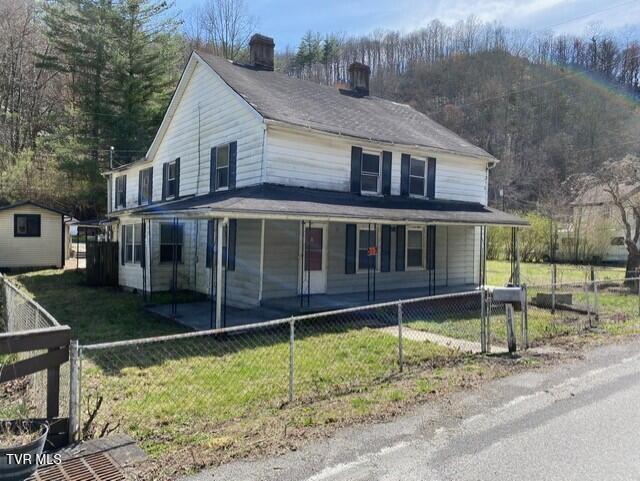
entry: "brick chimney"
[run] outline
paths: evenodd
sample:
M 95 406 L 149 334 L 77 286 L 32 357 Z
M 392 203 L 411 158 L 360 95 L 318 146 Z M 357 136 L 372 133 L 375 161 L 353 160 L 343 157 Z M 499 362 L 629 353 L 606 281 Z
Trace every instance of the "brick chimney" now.
M 273 38 L 272 38 L 256 33 L 251 38 L 249 42 L 250 50 L 250 64 L 258 69 L 274 71 L 274 50 L 275 44 Z
M 365 64 L 354 62 L 348 67 L 349 83 L 351 90 L 360 95 L 365 96 L 369 95 L 369 90 L 370 68 Z

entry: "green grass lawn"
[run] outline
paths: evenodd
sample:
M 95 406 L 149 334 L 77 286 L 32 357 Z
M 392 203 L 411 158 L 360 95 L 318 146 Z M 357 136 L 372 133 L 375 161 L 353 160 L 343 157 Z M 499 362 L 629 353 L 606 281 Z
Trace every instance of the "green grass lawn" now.
M 185 328 L 145 311 L 141 296 L 114 288 L 90 287 L 84 283 L 84 274 L 73 271 L 49 270 L 42 270 L 19 275 L 13 278 L 20 284 L 46 309 L 62 324 L 69 325 L 72 329 L 72 337 L 79 340 L 81 344 L 113 341 L 184 332 Z
M 546 285 L 551 284 L 551 264 L 523 263 L 521 265 L 521 281 L 530 285 Z M 588 266 L 565 264 L 557 264 L 557 283 L 584 282 L 587 277 L 590 273 L 590 267 Z M 492 260 L 487 262 L 487 283 L 490 285 L 504 285 L 508 282 L 510 275 L 510 261 L 503 261 Z M 624 267 L 600 267 L 596 267 L 598 280 L 615 279 L 619 279 L 624 278 L 625 272 Z
M 203 432 L 216 432 L 247 417 L 273 416 L 288 399 L 289 373 L 289 327 L 285 326 L 235 335 L 201 337 L 83 352 L 83 417 L 101 397 L 102 404 L 92 429 L 98 434 L 107 423 L 134 435 L 150 453 L 158 454 L 189 446 Z M 398 373 L 398 339 L 380 331 L 377 324 L 369 319 L 317 320 L 297 324 L 294 352 L 295 402 L 306 404 L 338 394 L 352 393 L 383 384 Z M 59 322 L 70 325 L 76 338 L 84 344 L 178 333 L 185 329 L 145 312 L 141 296 L 115 289 L 87 287 L 81 274 L 50 270 L 21 275 L 16 278 Z M 462 354 L 429 343 L 404 341 L 405 367 L 443 365 L 466 357 Z

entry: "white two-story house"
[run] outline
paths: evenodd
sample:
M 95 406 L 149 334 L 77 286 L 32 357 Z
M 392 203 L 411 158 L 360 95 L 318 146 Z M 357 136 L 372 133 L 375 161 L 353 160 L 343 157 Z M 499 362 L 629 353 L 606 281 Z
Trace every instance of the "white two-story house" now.
M 203 293 L 211 299 L 211 325 L 226 326 L 225 309 L 254 309 L 288 305 L 313 310 L 462 289 L 479 284 L 483 228 L 489 225 L 524 226 L 522 219 L 487 207 L 488 175 L 496 159 L 409 106 L 369 95 L 369 67 L 355 62 L 349 69 L 349 89 L 339 89 L 273 72 L 273 39 L 256 34 L 251 41 L 249 66 L 193 51 L 162 123 L 144 159 L 107 172 L 109 210 L 120 244 L 120 285 L 147 293 L 171 290 L 188 290 Z

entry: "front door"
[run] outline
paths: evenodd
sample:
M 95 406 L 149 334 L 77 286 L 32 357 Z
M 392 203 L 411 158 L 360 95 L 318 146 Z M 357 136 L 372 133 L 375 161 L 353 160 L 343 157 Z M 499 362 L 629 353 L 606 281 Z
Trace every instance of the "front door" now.
M 327 224 L 303 224 L 301 248 L 302 248 L 301 257 L 303 267 L 301 271 L 303 277 L 301 285 L 303 293 L 317 294 L 326 292 L 327 264 Z

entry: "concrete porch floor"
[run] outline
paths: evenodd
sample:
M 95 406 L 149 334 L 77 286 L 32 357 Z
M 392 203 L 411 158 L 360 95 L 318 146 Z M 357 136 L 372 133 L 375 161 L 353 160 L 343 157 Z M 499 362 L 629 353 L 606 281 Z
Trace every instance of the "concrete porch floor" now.
M 309 297 L 304 296 L 302 306 L 300 296 L 296 296 L 265 300 L 260 307 L 244 309 L 227 306 L 225 327 L 241 326 L 288 317 L 293 315 L 320 312 L 362 306 L 371 304 L 423 297 L 427 295 L 425 288 L 407 288 L 381 291 L 376 292 L 375 300 L 372 295 L 368 300 L 366 292 L 362 292 L 343 294 L 316 294 Z M 175 321 L 194 330 L 205 330 L 216 327 L 211 325 L 211 302 L 180 303 L 177 306 L 177 315 Z M 435 294 L 440 294 L 470 291 L 476 289 L 476 285 L 463 285 L 452 287 L 438 287 Z M 171 305 L 167 304 L 147 306 L 149 311 L 166 318 L 171 318 Z

